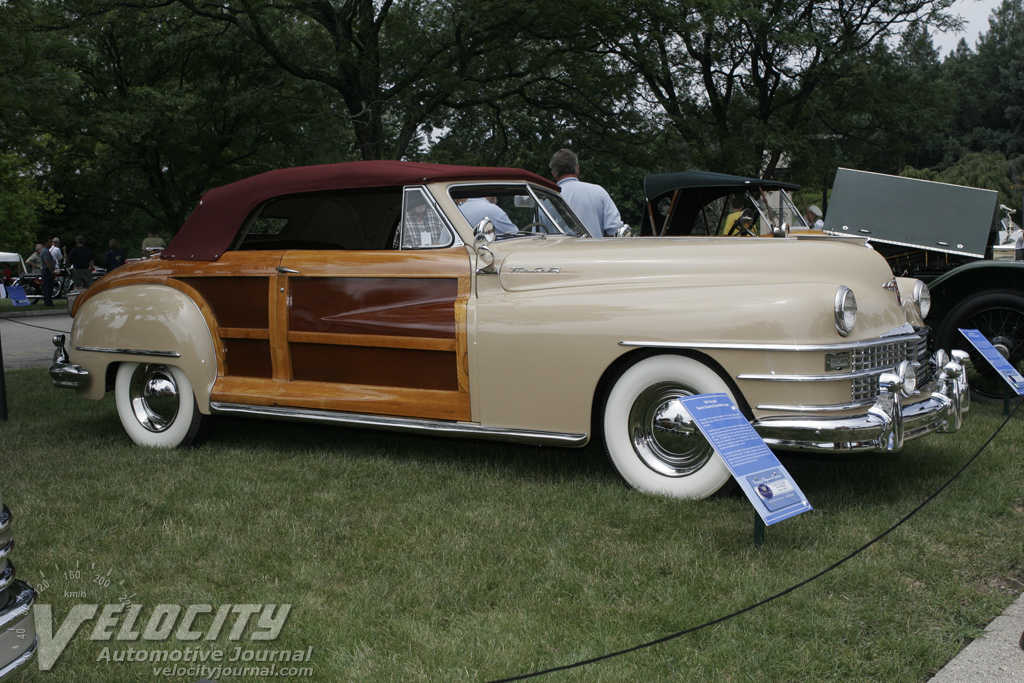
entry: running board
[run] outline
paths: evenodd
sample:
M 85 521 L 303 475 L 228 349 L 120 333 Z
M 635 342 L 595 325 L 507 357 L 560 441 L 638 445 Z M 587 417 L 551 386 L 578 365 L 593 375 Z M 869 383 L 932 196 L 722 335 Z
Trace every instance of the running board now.
M 498 427 L 489 427 L 471 423 L 428 420 L 273 406 L 259 406 L 218 402 L 210 402 L 211 413 L 277 419 L 293 421 L 330 423 L 354 427 L 379 429 L 391 431 L 458 438 L 492 440 L 523 444 L 568 447 L 583 447 L 589 442 L 589 434 L 536 431 Z

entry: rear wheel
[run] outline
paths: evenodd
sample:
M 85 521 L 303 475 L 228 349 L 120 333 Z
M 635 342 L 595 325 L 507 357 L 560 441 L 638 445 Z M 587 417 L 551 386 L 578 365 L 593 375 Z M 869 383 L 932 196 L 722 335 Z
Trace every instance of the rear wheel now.
M 1008 361 L 1020 372 L 1024 373 L 1024 295 L 1014 291 L 996 290 L 973 296 L 956 305 L 945 317 L 937 342 L 939 347 L 946 349 L 958 348 L 969 352 L 970 361 L 965 369 L 973 398 L 983 402 L 1001 401 L 1008 388 L 1004 380 L 959 332 L 959 328 L 979 330 Z
M 208 432 L 213 418 L 199 412 L 190 381 L 184 371 L 174 366 L 146 363 L 122 363 L 118 369 L 115 384 L 115 400 L 119 417 L 125 430 L 135 443 L 141 445 L 168 448 L 193 446 L 201 442 Z
M 607 397 L 602 417 L 604 441 L 609 458 L 625 481 L 638 490 L 680 498 L 704 498 L 714 493 L 729 481 L 731 475 L 723 460 L 679 407 L 678 398 L 707 393 L 725 393 L 735 402 L 730 388 L 716 372 L 692 358 L 670 355 L 662 355 L 644 359 L 627 368 L 616 380 Z

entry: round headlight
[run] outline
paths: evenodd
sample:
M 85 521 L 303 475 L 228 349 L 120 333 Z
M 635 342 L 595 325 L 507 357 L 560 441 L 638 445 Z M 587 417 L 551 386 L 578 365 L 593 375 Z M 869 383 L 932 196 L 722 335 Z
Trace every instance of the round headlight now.
M 917 281 L 914 287 L 913 298 L 918 307 L 922 319 L 926 318 L 930 312 L 931 300 L 930 288 L 922 281 Z
M 857 319 L 857 304 L 856 299 L 851 289 L 845 286 L 840 286 L 837 291 L 835 299 L 835 322 L 836 328 L 840 335 L 845 337 L 852 331 Z

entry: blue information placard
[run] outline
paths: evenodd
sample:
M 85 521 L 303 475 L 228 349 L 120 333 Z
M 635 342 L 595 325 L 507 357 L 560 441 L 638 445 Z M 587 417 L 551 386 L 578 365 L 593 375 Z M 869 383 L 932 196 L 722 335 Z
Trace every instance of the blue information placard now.
M 985 336 L 976 329 L 967 329 L 957 328 L 964 336 L 996 371 L 1000 374 L 1017 395 L 1024 395 L 1024 378 L 1019 371 L 1004 358 Z
M 13 306 L 28 306 L 30 303 L 26 295 L 22 286 L 10 286 L 6 288 L 7 298 L 11 299 Z
M 777 458 L 726 394 L 703 394 L 680 399 L 680 403 L 693 419 L 697 427 L 724 461 L 766 525 L 770 525 L 812 509 L 807 499 Z

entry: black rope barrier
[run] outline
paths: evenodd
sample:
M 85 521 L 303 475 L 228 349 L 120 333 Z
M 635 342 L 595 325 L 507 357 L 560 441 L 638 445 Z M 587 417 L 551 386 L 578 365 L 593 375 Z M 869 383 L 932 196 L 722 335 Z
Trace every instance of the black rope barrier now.
M 638 645 L 568 664 L 506 678 L 495 679 L 487 683 L 505 683 L 524 680 L 558 672 L 586 666 L 658 645 L 727 621 L 766 605 L 809 584 L 836 569 L 886 537 L 913 517 L 953 483 L 982 453 L 1010 421 L 1023 404 L 1019 403 L 985 442 L 947 481 L 888 529 L 841 559 L 815 574 L 771 596 L 731 613 L 694 627 L 679 631 Z
M 35 325 L 28 323 L 22 321 L 15 318 L 0 318 L 0 321 L 17 323 L 21 325 L 44 330 L 63 334 L 67 334 L 67 330 L 64 330 L 46 327 L 39 325 Z

